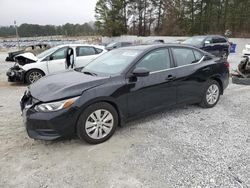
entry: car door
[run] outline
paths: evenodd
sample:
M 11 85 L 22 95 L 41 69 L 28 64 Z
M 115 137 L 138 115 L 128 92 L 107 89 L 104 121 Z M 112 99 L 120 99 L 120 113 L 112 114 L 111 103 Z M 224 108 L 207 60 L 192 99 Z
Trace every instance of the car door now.
M 191 48 L 181 47 L 172 47 L 171 49 L 173 56 L 176 68 L 176 76 L 177 82 L 176 80 L 177 92 L 177 103 L 191 103 L 200 99 L 200 96 L 202 91 L 202 87 L 204 80 L 200 79 L 203 77 L 199 74 L 203 74 L 205 75 L 208 70 L 207 71 L 205 67 L 204 70 L 198 71 L 197 70 L 199 69 L 199 65 L 204 58 L 204 54 L 197 50 Z
M 55 72 L 62 71 L 66 69 L 65 62 L 66 55 L 68 48 L 69 47 L 63 47 L 57 50 L 49 56 L 47 63 L 48 70 L 49 74 Z
M 128 78 L 127 83 L 129 85 L 128 104 L 128 115 L 131 116 L 135 115 L 139 113 L 150 111 L 159 108 L 164 107 L 171 106 L 176 104 L 176 87 L 174 83 L 175 81 L 175 70 L 171 69 L 172 65 L 170 56 L 169 49 L 165 48 L 161 48 L 151 52 L 147 54 L 136 64 L 134 68 L 140 67 L 148 69 L 151 73 L 145 77 L 140 77 L 134 78 L 133 76 Z
M 88 46 L 79 46 L 77 47 L 76 48 L 76 59 L 75 66 L 78 67 L 82 67 L 87 65 L 87 64 L 98 56 L 98 52 L 96 51 L 94 47 Z

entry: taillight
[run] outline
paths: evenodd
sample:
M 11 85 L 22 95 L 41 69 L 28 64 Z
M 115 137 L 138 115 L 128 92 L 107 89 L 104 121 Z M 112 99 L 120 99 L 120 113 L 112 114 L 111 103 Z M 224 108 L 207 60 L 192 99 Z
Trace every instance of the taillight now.
M 230 66 L 229 62 L 224 62 L 225 67 L 228 69 L 230 68 Z

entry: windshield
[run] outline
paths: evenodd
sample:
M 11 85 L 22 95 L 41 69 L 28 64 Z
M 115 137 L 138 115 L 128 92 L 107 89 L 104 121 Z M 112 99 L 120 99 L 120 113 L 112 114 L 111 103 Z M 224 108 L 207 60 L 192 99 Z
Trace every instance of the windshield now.
M 118 43 L 116 42 L 115 42 L 108 44 L 107 47 L 112 47 Z
M 52 53 L 58 49 L 57 45 L 56 47 L 51 48 L 47 50 L 46 50 L 43 52 L 37 55 L 37 58 L 40 59 L 41 59 L 47 56 Z
M 137 57 L 140 52 L 140 50 L 132 50 L 118 49 L 106 53 L 102 55 L 84 67 L 84 69 L 82 69 L 82 72 L 89 71 L 87 72 L 92 72 L 98 74 L 113 75 L 118 74 L 125 70 L 126 67 Z
M 189 38 L 182 43 L 184 44 L 188 44 L 197 46 L 202 44 L 202 43 L 205 38 L 206 37 L 200 36 L 196 36 L 198 37 L 193 37 Z

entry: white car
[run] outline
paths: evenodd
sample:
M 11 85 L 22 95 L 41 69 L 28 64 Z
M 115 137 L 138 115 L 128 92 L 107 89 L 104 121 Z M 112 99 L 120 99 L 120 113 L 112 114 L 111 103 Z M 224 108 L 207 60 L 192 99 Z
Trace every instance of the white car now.
M 47 50 L 36 56 L 31 53 L 25 53 L 15 56 L 16 64 L 7 71 L 8 81 L 11 82 L 25 82 L 30 84 L 36 81 L 42 77 L 49 74 L 61 71 L 68 69 L 83 67 L 91 61 L 106 52 L 108 51 L 102 46 L 93 45 L 77 44 L 69 44 L 67 45 L 60 45 Z
M 250 56 L 250 44 L 246 44 L 244 50 L 243 48 L 243 53 L 242 51 L 243 55 L 245 55 Z

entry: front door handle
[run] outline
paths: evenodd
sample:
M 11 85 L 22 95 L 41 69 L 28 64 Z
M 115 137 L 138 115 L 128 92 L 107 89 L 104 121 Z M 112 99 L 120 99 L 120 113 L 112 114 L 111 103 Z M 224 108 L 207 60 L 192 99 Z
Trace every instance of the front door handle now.
M 164 80 L 169 81 L 171 81 L 175 79 L 176 77 L 172 75 L 168 75 L 166 79 Z

